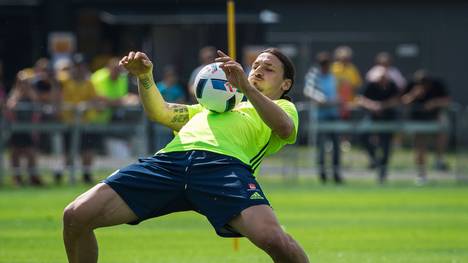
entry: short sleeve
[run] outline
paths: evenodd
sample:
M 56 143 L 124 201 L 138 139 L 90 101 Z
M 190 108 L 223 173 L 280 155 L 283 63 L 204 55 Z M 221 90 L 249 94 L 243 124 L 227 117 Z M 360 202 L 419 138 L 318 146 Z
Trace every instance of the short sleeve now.
M 287 100 L 282 99 L 275 102 L 278 106 L 282 108 L 291 119 L 294 124 L 294 130 L 288 138 L 284 139 L 280 138 L 277 134 L 272 133 L 268 146 L 266 155 L 270 155 L 278 151 L 287 144 L 291 144 L 295 143 L 297 136 L 299 121 L 297 109 L 293 103 Z

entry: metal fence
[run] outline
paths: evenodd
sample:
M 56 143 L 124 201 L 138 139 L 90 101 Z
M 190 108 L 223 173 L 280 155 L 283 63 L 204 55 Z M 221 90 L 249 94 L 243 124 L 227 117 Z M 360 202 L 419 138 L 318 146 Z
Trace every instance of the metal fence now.
M 468 162 L 468 138 L 464 135 L 468 129 L 468 108 L 464 109 L 458 105 L 454 104 L 448 109 L 449 122 L 443 122 L 436 121 L 426 122 L 413 121 L 403 118 L 390 122 L 373 122 L 358 113 L 356 118 L 347 121 L 319 122 L 316 118 L 314 113 L 317 109 L 315 105 L 307 102 L 296 103 L 301 122 L 298 142 L 294 145 L 288 146 L 277 155 L 266 160 L 262 174 L 280 174 L 287 177 L 310 176 L 316 174 L 317 167 L 315 162 L 317 137 L 318 132 L 332 131 L 340 134 L 357 135 L 366 132 L 391 132 L 405 135 L 411 135 L 416 133 L 435 134 L 442 132 L 450 134 L 451 142 L 450 153 L 455 156 L 452 170 L 449 175 L 458 180 L 467 180 Z M 81 135 L 88 132 L 98 133 L 105 136 L 114 135 L 123 135 L 135 138 L 133 148 L 137 149 L 136 155 L 143 156 L 155 151 L 152 147 L 161 147 L 167 140 L 167 136 L 170 131 L 148 121 L 141 107 L 135 107 L 120 107 L 116 110 L 120 111 L 121 115 L 132 117 L 106 123 L 87 123 L 82 121 L 83 112 L 87 111 L 87 107 L 75 108 L 73 122 L 65 123 L 55 120 L 36 123 L 15 121 L 11 123 L 1 114 L 0 125 L 0 183 L 6 173 L 5 161 L 6 143 L 11 134 L 22 132 L 35 132 L 48 133 L 51 138 L 52 150 L 53 155 L 60 156 L 63 152 L 60 142 L 65 132 L 70 134 L 70 146 L 69 153 L 73 162 L 70 168 L 70 181 L 74 184 L 77 166 L 76 161 L 80 151 L 79 147 Z M 25 105 L 16 110 L 25 111 L 44 112 L 51 110 L 47 107 L 39 105 Z M 357 168 L 352 165 L 344 165 L 345 173 Z M 354 163 L 353 159 L 347 162 Z M 148 138 L 153 138 L 151 143 Z M 352 156 L 344 158 L 355 158 Z
M 3 177 L 6 173 L 4 158 L 8 140 L 13 133 L 46 133 L 51 137 L 52 150 L 51 154 L 60 157 L 63 155 L 63 144 L 61 143 L 65 133 L 69 133 L 70 145 L 69 152 L 72 162 L 70 169 L 70 180 L 73 184 L 76 180 L 75 176 L 77 167 L 76 160 L 80 153 L 80 147 L 82 134 L 91 132 L 97 134 L 101 134 L 105 136 L 114 135 L 123 135 L 132 136 L 138 139 L 137 144 L 134 148 L 139 149 L 137 155 L 148 155 L 148 150 L 147 133 L 149 124 L 143 112 L 141 107 L 137 106 L 118 107 L 119 116 L 124 116 L 121 120 L 102 123 L 90 123 L 84 122 L 82 116 L 90 107 L 75 107 L 68 109 L 73 111 L 73 118 L 72 122 L 67 123 L 59 121 L 59 117 L 35 123 L 28 121 L 8 121 L 4 114 L 1 115 L 0 124 L 0 182 L 3 182 Z M 41 113 L 45 113 L 50 112 L 50 105 L 27 104 L 27 103 L 15 108 L 16 113 L 30 113 L 34 112 Z
M 317 106 L 309 102 L 300 102 L 295 104 L 298 110 L 300 119 L 299 141 L 294 145 L 288 146 L 277 158 L 279 165 L 273 165 L 267 168 L 264 174 L 277 173 L 273 171 L 280 171 L 283 176 L 293 178 L 300 176 L 314 176 L 318 174 L 318 166 L 316 161 L 317 149 L 317 136 L 319 132 L 332 132 L 352 138 L 353 150 L 342 155 L 342 169 L 345 174 L 359 175 L 368 174 L 366 155 L 360 144 L 359 135 L 366 133 L 388 132 L 397 135 L 398 139 L 404 142 L 399 148 L 412 153 L 404 155 L 405 165 L 390 162 L 390 168 L 394 167 L 397 171 L 389 171 L 401 175 L 406 173 L 406 177 L 416 174 L 416 166 L 413 159 L 413 146 L 412 139 L 415 134 L 435 135 L 443 132 L 449 136 L 448 154 L 451 162 L 450 170 L 439 174 L 443 176 L 459 180 L 468 180 L 468 139 L 464 135 L 468 129 L 468 108 L 464 109 L 459 105 L 454 103 L 444 112 L 445 120 L 423 121 L 416 121 L 409 118 L 405 108 L 399 109 L 399 118 L 391 122 L 381 122 L 373 121 L 366 117 L 365 112 L 359 109 L 354 109 L 353 117 L 348 120 L 330 121 L 319 121 L 316 116 Z

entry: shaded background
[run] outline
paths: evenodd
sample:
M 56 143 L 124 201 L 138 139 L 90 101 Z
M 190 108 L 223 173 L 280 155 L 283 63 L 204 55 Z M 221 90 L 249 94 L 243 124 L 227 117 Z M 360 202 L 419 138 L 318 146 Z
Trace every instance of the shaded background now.
M 325 1 L 236 1 L 237 32 L 237 50 L 240 58 L 244 47 L 252 45 L 277 45 L 287 48 L 298 66 L 297 86 L 292 96 L 297 100 L 302 100 L 302 91 L 303 76 L 316 52 L 320 50 L 333 50 L 337 45 L 346 44 L 354 49 L 354 62 L 363 73 L 373 65 L 375 54 L 380 51 L 388 51 L 395 57 L 395 63 L 408 78 L 416 69 L 425 68 L 445 81 L 455 101 L 464 105 L 468 105 L 468 92 L 465 87 L 468 82 L 465 66 L 468 55 L 468 4 L 445 1 L 435 1 L 423 4 L 415 1 L 396 3 L 392 1 L 382 1 L 375 3 L 364 1 L 349 1 L 345 3 Z M 181 73 L 183 83 L 187 80 L 192 69 L 198 65 L 197 57 L 198 51 L 204 45 L 213 45 L 221 49 L 227 50 L 226 32 L 225 1 L 155 0 L 112 1 L 108 0 L 78 0 L 68 1 L 12 0 L 0 2 L 0 59 L 4 61 L 7 89 L 9 89 L 16 72 L 31 65 L 39 57 L 48 56 L 47 41 L 48 33 L 65 31 L 76 34 L 77 50 L 91 58 L 106 51 L 119 56 L 133 49 L 147 51 L 155 60 L 157 74 L 165 64 L 174 64 Z

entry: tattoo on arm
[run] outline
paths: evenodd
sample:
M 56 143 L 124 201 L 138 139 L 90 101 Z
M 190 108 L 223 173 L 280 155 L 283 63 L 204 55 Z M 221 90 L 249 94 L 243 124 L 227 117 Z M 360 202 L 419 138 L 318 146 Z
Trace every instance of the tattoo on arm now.
M 172 104 L 168 107 L 171 108 L 174 114 L 173 119 L 172 117 L 171 123 L 184 123 L 188 121 L 189 120 L 189 116 L 187 106 L 185 105 L 176 104 Z
M 144 88 L 147 89 L 151 88 L 152 86 L 152 82 L 151 78 L 147 77 L 143 78 L 140 78 L 139 81 Z

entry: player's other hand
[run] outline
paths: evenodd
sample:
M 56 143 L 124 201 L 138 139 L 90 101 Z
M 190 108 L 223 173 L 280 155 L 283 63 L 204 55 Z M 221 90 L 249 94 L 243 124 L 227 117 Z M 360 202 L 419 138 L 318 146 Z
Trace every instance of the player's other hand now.
M 221 51 L 219 49 L 217 52 L 219 57 L 215 58 L 215 62 L 221 62 L 220 68 L 225 72 L 228 82 L 235 87 L 241 90 L 241 92 L 245 92 L 245 88 L 246 89 L 250 87 L 247 77 L 240 63 L 237 62 L 230 57 Z
M 125 56 L 120 60 L 119 65 L 124 67 L 129 73 L 137 77 L 146 74 L 151 73 L 153 68 L 153 64 L 152 63 L 145 53 L 139 52 L 135 52 L 131 51 L 127 56 Z

